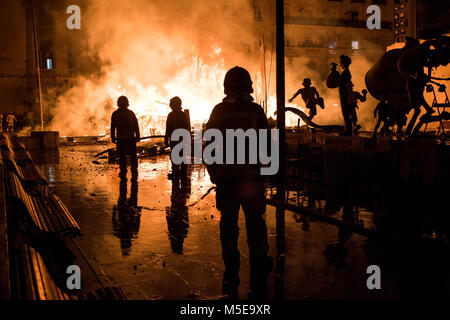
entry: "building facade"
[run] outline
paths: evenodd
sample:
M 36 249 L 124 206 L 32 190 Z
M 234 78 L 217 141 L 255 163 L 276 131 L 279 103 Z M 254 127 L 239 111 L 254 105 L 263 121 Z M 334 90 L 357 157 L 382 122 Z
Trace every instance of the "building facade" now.
M 393 29 L 394 7 L 394 0 L 377 1 L 367 0 L 319 0 L 315 1 L 301 0 L 285 0 L 284 4 L 285 18 L 285 53 L 288 64 L 299 58 L 307 58 L 321 62 L 317 65 L 323 65 L 318 71 L 324 76 L 329 70 L 329 62 L 336 61 L 341 54 L 345 54 L 357 59 L 360 55 L 373 62 L 382 55 L 388 45 L 394 43 Z M 273 47 L 275 22 L 275 1 L 259 0 L 253 0 L 255 47 L 264 36 L 267 49 Z M 368 30 L 367 25 L 367 7 L 373 4 L 379 5 L 381 12 L 381 30 Z
M 38 76 L 37 70 L 39 65 L 43 104 L 44 124 L 49 121 L 50 114 L 49 109 L 55 103 L 58 96 L 73 85 L 76 78 L 80 73 L 85 72 L 81 65 L 86 65 L 84 56 L 78 49 L 83 37 L 81 30 L 68 30 L 66 26 L 68 1 L 21 0 L 2 0 L 0 4 L 0 49 L 0 112 L 4 113 L 10 110 L 19 115 L 26 126 L 34 127 L 40 124 L 40 110 Z
M 0 0 L 0 113 L 12 110 L 17 113 L 30 114 L 29 118 L 38 123 L 40 111 L 37 69 L 39 61 L 44 115 L 44 123 L 49 121 L 49 110 L 61 93 L 73 86 L 78 76 L 98 72 L 95 58 L 83 51 L 86 36 L 83 30 L 69 30 L 66 26 L 66 21 L 69 16 L 66 11 L 67 7 L 73 3 L 67 0 Z M 293 68 L 304 63 L 306 57 L 310 68 L 316 70 L 321 80 L 327 76 L 331 62 L 337 62 L 341 54 L 350 55 L 354 61 L 361 59 L 374 63 L 384 52 L 386 47 L 397 41 L 404 41 L 405 36 L 424 36 L 437 28 L 426 28 L 434 23 L 438 27 L 449 23 L 445 17 L 445 1 L 437 1 L 442 4 L 434 9 L 424 0 L 285 0 L 285 51 L 287 68 Z M 261 55 L 263 46 L 265 53 L 266 71 L 270 73 L 270 65 L 275 65 L 275 0 L 248 0 L 242 3 L 228 0 L 221 0 L 223 4 L 223 12 L 218 19 L 223 23 L 229 25 L 231 30 L 236 27 L 236 21 L 249 23 L 251 37 L 246 34 L 233 34 L 231 41 L 237 50 L 244 51 L 256 61 Z M 365 10 L 374 3 L 381 8 L 381 30 L 368 30 L 366 23 L 368 16 Z M 90 2 L 86 0 L 75 1 L 82 9 Z M 424 12 L 424 15 L 417 15 L 417 11 Z

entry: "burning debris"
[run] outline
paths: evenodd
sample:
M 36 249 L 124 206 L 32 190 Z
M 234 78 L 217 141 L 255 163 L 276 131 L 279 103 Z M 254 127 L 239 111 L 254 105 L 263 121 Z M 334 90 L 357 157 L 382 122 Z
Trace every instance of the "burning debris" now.
M 145 158 L 155 156 L 159 154 L 166 154 L 170 152 L 169 148 L 165 146 L 164 141 L 164 135 L 156 135 L 154 136 L 142 137 L 139 141 L 150 139 L 150 141 L 138 143 L 136 147 L 137 157 L 140 158 Z M 106 159 L 107 157 L 109 163 L 114 163 L 119 161 L 119 157 L 116 147 L 112 148 L 109 148 L 95 155 L 94 154 L 94 158 L 101 159 Z M 97 160 L 93 160 L 93 163 L 97 164 L 101 163 Z
M 165 146 L 163 141 L 155 142 L 149 141 L 151 142 L 142 143 L 136 146 L 136 152 L 138 158 L 146 158 L 154 156 L 161 154 L 166 154 L 170 152 L 169 148 Z M 107 149 L 108 153 L 108 161 L 111 163 L 119 161 L 119 155 L 116 148 Z

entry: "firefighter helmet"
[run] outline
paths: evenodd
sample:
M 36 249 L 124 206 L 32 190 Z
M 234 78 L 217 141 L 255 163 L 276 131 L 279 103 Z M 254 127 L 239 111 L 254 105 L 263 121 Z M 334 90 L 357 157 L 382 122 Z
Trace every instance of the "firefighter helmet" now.
M 224 81 L 224 91 L 226 95 L 233 93 L 253 93 L 252 82 L 251 77 L 249 73 L 246 69 L 236 66 L 231 69 L 226 73 Z
M 120 96 L 117 101 L 117 105 L 119 108 L 122 107 L 127 107 L 129 106 L 129 102 L 126 96 Z
M 177 96 L 176 96 L 171 99 L 170 100 L 170 107 L 173 109 L 181 109 L 182 104 L 182 100 Z

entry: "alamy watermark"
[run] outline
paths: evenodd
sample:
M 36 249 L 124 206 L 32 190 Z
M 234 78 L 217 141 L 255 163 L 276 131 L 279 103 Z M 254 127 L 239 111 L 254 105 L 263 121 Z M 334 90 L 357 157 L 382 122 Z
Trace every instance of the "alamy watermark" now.
M 178 142 L 171 150 L 171 159 L 174 164 L 191 164 L 192 160 L 192 149 L 194 150 L 194 163 L 199 164 L 203 162 L 208 165 L 217 164 L 247 164 L 252 165 L 261 164 L 260 175 L 274 175 L 278 173 L 279 165 L 279 129 L 269 129 L 248 129 L 245 131 L 242 129 L 226 129 L 224 138 L 222 131 L 215 129 L 207 129 L 202 136 L 202 132 L 196 132 L 194 142 L 194 147 L 192 148 L 191 142 L 191 133 L 185 129 L 175 129 L 171 136 L 171 141 Z M 207 143 L 203 150 L 203 141 Z M 270 155 L 269 152 L 269 140 L 270 142 Z
M 379 6 L 377 5 L 370 5 L 369 7 L 368 5 L 366 12 L 368 16 L 366 24 L 368 29 L 371 30 L 377 29 L 381 29 L 381 10 Z
M 381 288 L 381 270 L 379 266 L 375 265 L 371 265 L 367 267 L 366 272 L 366 273 L 371 275 L 367 278 L 366 285 L 369 290 L 379 289 L 378 290 L 382 289 Z
M 71 5 L 67 7 L 66 12 L 68 14 L 72 14 L 67 18 L 66 22 L 66 25 L 69 30 L 77 29 L 81 29 L 81 10 L 79 6 L 75 5 Z
M 66 285 L 69 290 L 73 290 L 75 289 L 80 290 L 81 288 L 81 270 L 79 266 L 77 265 L 71 265 L 67 267 L 66 272 L 66 273 L 71 275 L 66 279 Z
M 368 16 L 366 24 L 368 29 L 371 30 L 377 29 L 377 30 L 381 29 L 381 8 L 377 5 L 371 5 L 367 7 L 366 12 Z M 66 8 L 66 13 L 71 15 L 66 19 L 66 25 L 69 30 L 81 29 L 81 8 L 77 5 L 71 5 Z

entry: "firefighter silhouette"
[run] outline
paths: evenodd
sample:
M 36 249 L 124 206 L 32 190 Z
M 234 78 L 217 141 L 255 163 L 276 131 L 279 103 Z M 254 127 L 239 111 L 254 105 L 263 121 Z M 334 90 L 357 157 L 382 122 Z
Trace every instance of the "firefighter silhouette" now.
M 7 126 L 7 131 L 10 132 L 14 132 L 14 125 L 17 120 L 17 119 L 14 114 L 12 110 L 10 110 L 6 118 Z
M 187 116 L 182 110 L 182 100 L 178 96 L 174 96 L 170 101 L 169 105 L 172 110 L 169 114 L 166 121 L 165 141 L 165 145 L 173 148 L 176 143 L 171 141 L 171 136 L 173 132 L 177 129 L 187 129 L 190 133 L 190 128 L 189 121 Z M 186 177 L 187 171 L 187 167 L 184 163 L 178 165 L 172 162 L 172 171 L 167 177 L 172 180 L 175 184 L 177 182 L 182 185 L 187 183 L 181 180 Z
M 241 205 L 245 215 L 246 226 L 251 272 L 249 298 L 256 297 L 264 297 L 267 293 L 267 276 L 272 269 L 273 259 L 267 256 L 268 249 L 266 224 L 263 217 L 266 208 L 265 201 L 265 189 L 264 182 L 260 173 L 260 165 L 241 164 L 236 165 L 224 164 L 214 164 L 207 167 L 212 182 L 217 185 L 216 194 L 216 205 L 221 214 L 220 225 L 220 237 L 225 268 L 223 280 L 223 294 L 231 298 L 237 297 L 237 289 L 240 283 L 239 275 L 240 261 L 240 253 L 238 249 L 238 238 L 239 234 L 238 221 L 239 212 Z M 268 122 L 266 116 L 261 106 L 253 102 L 251 95 L 253 91 L 251 78 L 247 70 L 240 67 L 234 67 L 226 73 L 224 81 L 224 91 L 226 96 L 221 103 L 215 106 L 206 125 L 206 129 L 219 129 L 224 135 L 226 129 L 268 129 Z M 249 150 L 247 142 L 246 150 Z M 234 153 L 236 157 L 236 148 Z
M 181 177 L 180 181 L 182 182 L 180 185 L 178 180 L 172 179 L 172 183 L 171 206 L 166 208 L 166 217 L 168 229 L 168 233 L 171 247 L 173 253 L 179 254 L 183 254 L 183 246 L 184 240 L 187 236 L 189 225 L 188 207 L 186 205 L 187 200 L 190 196 L 191 190 L 191 171 L 188 169 L 185 177 Z
M 123 256 L 127 256 L 130 254 L 133 240 L 137 238 L 140 227 L 141 208 L 137 206 L 138 182 L 133 180 L 131 187 L 130 198 L 126 200 L 127 192 L 127 188 L 126 181 L 121 180 L 119 200 L 117 205 L 113 207 L 112 221 L 113 233 L 120 241 L 120 245 Z
M 113 112 L 111 119 L 111 139 L 113 143 L 116 143 L 119 156 L 119 163 L 120 171 L 119 175 L 121 182 L 126 181 L 127 169 L 127 154 L 130 158 L 131 162 L 132 183 L 138 180 L 138 163 L 136 151 L 136 142 L 139 141 L 140 137 L 138 122 L 134 112 L 128 109 L 129 102 L 126 96 L 120 96 L 117 101 L 118 109 Z

